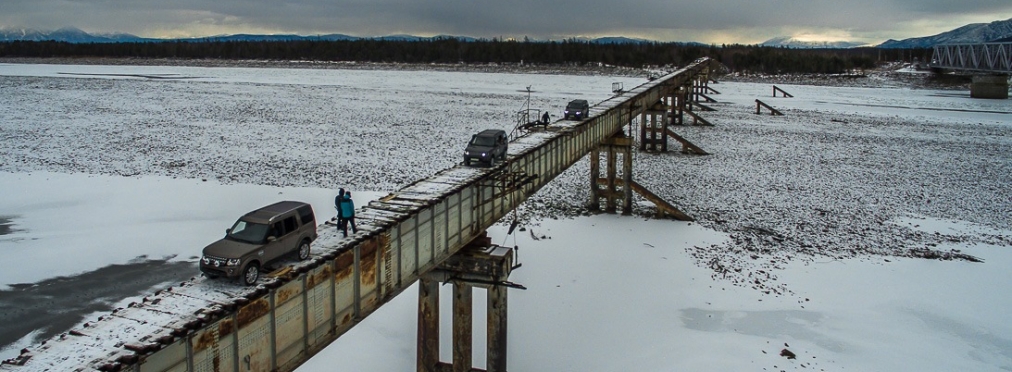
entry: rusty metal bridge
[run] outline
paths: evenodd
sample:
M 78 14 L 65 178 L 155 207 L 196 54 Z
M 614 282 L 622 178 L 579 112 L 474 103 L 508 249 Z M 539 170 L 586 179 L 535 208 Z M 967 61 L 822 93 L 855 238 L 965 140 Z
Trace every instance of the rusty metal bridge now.
M 419 280 L 418 371 L 471 371 L 471 287 L 488 289 L 488 371 L 506 371 L 506 289 L 514 286 L 506 280 L 514 264 L 509 248 L 492 246 L 485 232 L 558 175 L 591 153 L 590 206 L 630 214 L 632 193 L 636 191 L 657 204 L 659 212 L 683 219 L 689 218 L 633 181 L 631 171 L 633 138 L 626 135 L 623 126 L 634 132 L 633 124 L 638 119 L 641 150 L 666 152 L 668 136 L 682 143 L 684 152 L 705 153 L 668 128 L 668 124 L 707 122 L 693 112 L 693 103 L 706 93 L 713 61 L 704 58 L 676 71 L 616 95 L 591 107 L 589 117 L 581 121 L 556 121 L 539 130 L 520 133 L 511 141 L 506 161 L 485 169 L 457 165 L 367 204 L 356 213 L 359 231 L 345 239 L 332 229 L 322 229 L 309 260 L 285 263 L 284 268 L 264 278 L 257 287 L 244 287 L 228 282 L 198 277 L 163 290 L 31 348 L 0 365 L 0 371 L 116 371 L 157 372 L 292 371 L 413 283 Z M 438 282 L 454 284 L 454 347 L 452 364 L 438 361 Z M 601 152 L 606 152 L 606 173 L 600 176 Z

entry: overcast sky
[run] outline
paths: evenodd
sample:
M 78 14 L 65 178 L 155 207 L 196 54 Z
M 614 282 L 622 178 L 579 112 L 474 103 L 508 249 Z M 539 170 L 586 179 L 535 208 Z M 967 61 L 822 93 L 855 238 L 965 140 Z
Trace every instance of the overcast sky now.
M 357 36 L 380 36 L 398 34 L 429 36 L 442 34 L 481 37 L 530 37 L 536 39 L 574 37 L 626 36 L 662 41 L 696 41 L 710 43 L 758 43 L 777 36 L 794 36 L 809 40 L 879 43 L 886 40 L 934 35 L 969 23 L 988 22 L 1012 18 L 1012 0 L 628 0 L 620 2 L 600 0 L 210 0 L 0 0 L 0 27 L 29 28 L 46 30 L 72 26 L 91 33 L 123 32 L 146 37 L 185 37 L 243 33 L 290 33 L 304 35 L 339 33 Z

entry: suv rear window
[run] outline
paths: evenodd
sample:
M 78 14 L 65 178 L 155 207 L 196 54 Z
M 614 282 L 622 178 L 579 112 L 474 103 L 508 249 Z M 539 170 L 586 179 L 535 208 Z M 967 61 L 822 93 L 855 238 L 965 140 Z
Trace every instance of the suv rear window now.
M 297 223 L 295 215 L 290 217 L 286 218 L 284 221 L 285 229 L 284 234 L 287 234 L 293 232 L 297 230 Z
M 314 224 L 314 215 L 312 209 L 308 206 L 302 206 L 297 209 L 300 219 L 304 225 L 309 224 Z

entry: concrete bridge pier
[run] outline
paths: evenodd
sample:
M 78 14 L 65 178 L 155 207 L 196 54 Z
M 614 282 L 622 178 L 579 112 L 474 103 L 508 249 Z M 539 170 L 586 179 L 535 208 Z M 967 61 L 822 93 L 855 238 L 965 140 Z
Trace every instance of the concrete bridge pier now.
M 419 285 L 417 372 L 506 372 L 507 363 L 507 289 L 511 287 L 523 288 L 507 281 L 514 264 L 514 250 L 510 248 L 492 245 L 487 235 L 470 243 L 437 267 L 420 278 Z M 473 368 L 472 353 L 473 342 L 472 329 L 473 312 L 472 305 L 472 290 L 477 287 L 487 289 L 487 335 L 486 370 Z M 439 283 L 447 283 L 453 285 L 452 326 L 452 364 L 439 361 Z
M 1009 99 L 1009 75 L 999 74 L 995 75 L 976 75 L 972 77 L 971 88 L 971 98 L 994 99 Z

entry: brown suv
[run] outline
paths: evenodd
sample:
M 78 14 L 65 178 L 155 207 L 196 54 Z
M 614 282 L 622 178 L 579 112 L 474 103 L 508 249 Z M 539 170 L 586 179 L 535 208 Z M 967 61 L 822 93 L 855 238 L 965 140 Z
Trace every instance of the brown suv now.
M 259 277 L 259 269 L 270 262 L 293 252 L 297 252 L 298 258 L 303 260 L 309 257 L 310 243 L 318 238 L 313 209 L 309 203 L 290 201 L 282 201 L 250 212 L 241 217 L 232 227 L 226 230 L 226 236 L 204 248 L 199 266 L 201 271 L 210 278 L 222 276 L 231 278 L 240 277 L 242 282 L 247 285 L 253 285 Z

